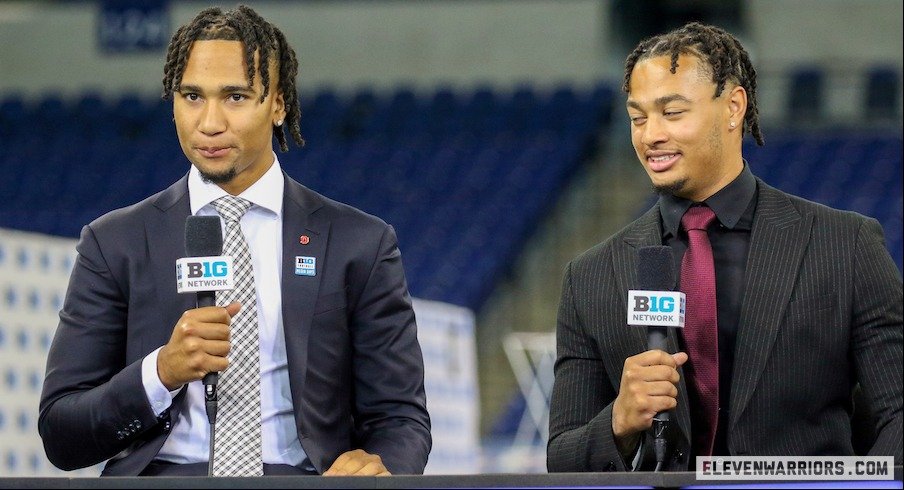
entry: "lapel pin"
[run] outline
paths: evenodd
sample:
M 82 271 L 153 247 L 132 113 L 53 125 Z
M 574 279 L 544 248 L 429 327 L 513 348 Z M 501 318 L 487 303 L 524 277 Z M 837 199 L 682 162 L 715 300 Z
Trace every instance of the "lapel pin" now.
M 299 239 L 299 243 L 303 245 L 306 245 L 310 243 L 310 237 L 306 235 L 301 235 Z

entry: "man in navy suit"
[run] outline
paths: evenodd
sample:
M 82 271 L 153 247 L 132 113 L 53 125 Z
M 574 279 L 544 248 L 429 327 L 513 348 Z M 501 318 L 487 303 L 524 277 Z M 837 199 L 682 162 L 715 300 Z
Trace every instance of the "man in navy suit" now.
M 195 307 L 196 296 L 176 294 L 174 264 L 184 253 L 183 231 L 188 215 L 216 215 L 215 200 L 234 195 L 250 206 L 239 222 L 252 259 L 259 335 L 261 455 L 264 474 L 380 475 L 423 472 L 431 446 L 430 421 L 425 402 L 423 361 L 416 335 L 416 326 L 394 229 L 379 219 L 317 194 L 284 175 L 271 145 L 274 135 L 286 152 L 286 130 L 300 146 L 296 55 L 279 30 L 248 7 L 233 10 L 207 9 L 177 31 L 169 46 L 164 75 L 164 98 L 173 98 L 174 121 L 182 150 L 192 165 L 188 174 L 169 188 L 134 205 L 108 213 L 82 229 L 76 262 L 49 356 L 40 407 L 39 429 L 49 459 L 64 470 L 107 462 L 103 475 L 207 475 L 210 439 L 201 380 L 206 373 L 230 370 L 231 322 L 247 305 Z M 315 267 L 300 271 L 295 267 L 298 258 Z

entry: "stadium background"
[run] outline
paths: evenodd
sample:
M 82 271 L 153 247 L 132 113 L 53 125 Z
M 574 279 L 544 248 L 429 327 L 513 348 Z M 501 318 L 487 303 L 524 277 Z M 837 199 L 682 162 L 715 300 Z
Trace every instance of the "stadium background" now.
M 693 1 L 647 0 L 281 1 L 247 2 L 282 29 L 298 53 L 303 134 L 308 146 L 279 155 L 284 169 L 309 187 L 378 215 L 396 227 L 417 312 L 428 369 L 428 398 L 437 437 L 428 470 L 435 472 L 545 472 L 546 400 L 551 382 L 556 308 L 564 263 L 637 217 L 652 202 L 647 179 L 632 153 L 620 87 L 623 58 L 640 38 L 694 19 L 725 26 L 745 43 L 759 72 L 760 109 L 766 148 L 744 147 L 754 173 L 781 189 L 878 218 L 885 228 L 887 244 L 900 269 L 902 262 L 902 4 L 897 0 Z M 173 29 L 210 3 L 145 0 L 110 2 L 0 0 L 0 476 L 59 475 L 45 460 L 36 431 L 37 407 L 44 362 L 81 226 L 103 213 L 160 190 L 187 171 L 172 128 L 170 107 L 159 100 L 164 47 Z

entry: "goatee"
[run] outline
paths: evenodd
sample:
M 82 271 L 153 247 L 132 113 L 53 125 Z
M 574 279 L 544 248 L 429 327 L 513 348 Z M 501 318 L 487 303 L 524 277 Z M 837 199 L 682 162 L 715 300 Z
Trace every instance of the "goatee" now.
M 655 192 L 661 195 L 678 195 L 685 187 L 688 181 L 687 177 L 670 183 L 663 184 L 659 185 L 653 184 L 652 187 Z
M 233 180 L 236 176 L 237 172 L 233 167 L 227 170 L 219 173 L 209 173 L 199 169 L 199 172 L 202 178 L 205 183 L 224 184 L 229 182 Z

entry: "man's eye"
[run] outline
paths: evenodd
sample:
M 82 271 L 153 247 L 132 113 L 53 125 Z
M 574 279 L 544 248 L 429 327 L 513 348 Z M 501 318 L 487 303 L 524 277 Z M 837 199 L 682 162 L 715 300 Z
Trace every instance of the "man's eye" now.
M 195 101 L 199 100 L 200 96 L 198 94 L 192 93 L 186 93 L 188 94 L 183 94 L 183 97 L 187 100 L 191 101 Z
M 240 102 L 246 99 L 245 95 L 239 94 L 231 94 L 229 97 L 230 100 L 234 102 Z

